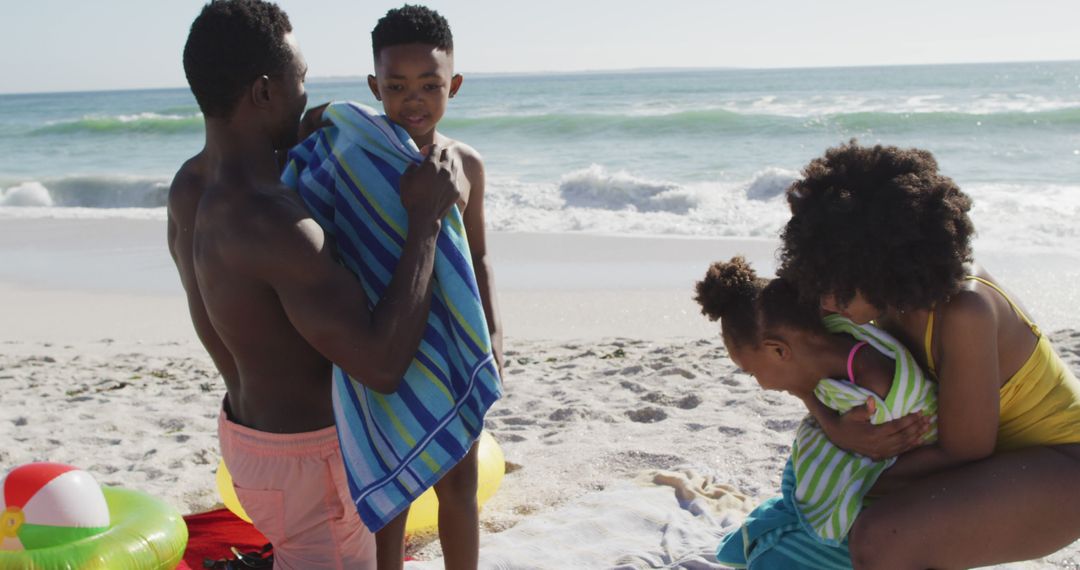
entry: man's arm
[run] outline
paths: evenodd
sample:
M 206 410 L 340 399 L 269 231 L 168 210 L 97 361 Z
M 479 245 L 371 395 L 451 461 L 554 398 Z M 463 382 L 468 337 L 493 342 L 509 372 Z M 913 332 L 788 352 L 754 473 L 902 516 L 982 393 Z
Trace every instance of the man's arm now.
M 487 250 L 484 209 L 485 175 L 482 159 L 474 152 L 466 151 L 462 156 L 463 169 L 470 185 L 469 199 L 464 218 L 464 223 L 478 287 L 491 339 L 493 353 L 500 375 L 503 368 L 502 337 L 501 318 L 498 307 L 493 272 Z
M 245 255 L 240 255 L 236 261 L 251 263 L 252 270 L 275 290 L 287 315 L 300 334 L 317 350 L 352 376 L 376 391 L 392 394 L 413 359 L 425 330 L 429 311 L 433 262 L 442 219 L 459 197 L 454 181 L 454 166 L 440 149 L 435 149 L 420 167 L 413 167 L 402 176 L 401 195 L 409 215 L 409 226 L 402 254 L 385 294 L 373 310 L 369 310 L 367 297 L 359 280 L 333 258 L 322 230 L 295 196 L 270 199 L 277 202 L 268 208 L 267 218 L 252 234 L 254 239 Z

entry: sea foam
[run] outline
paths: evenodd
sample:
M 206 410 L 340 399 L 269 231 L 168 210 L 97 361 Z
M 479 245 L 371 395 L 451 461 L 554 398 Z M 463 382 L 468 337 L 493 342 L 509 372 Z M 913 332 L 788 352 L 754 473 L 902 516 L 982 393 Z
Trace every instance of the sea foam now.
M 603 166 L 594 164 L 589 168 L 564 175 L 559 184 L 559 193 L 567 207 L 615 210 L 630 209 L 641 212 L 666 212 L 685 214 L 698 205 L 695 196 L 676 184 L 667 182 L 647 180 L 635 177 L 624 171 L 609 173 Z
M 88 115 L 75 120 L 51 122 L 32 131 L 31 135 L 63 135 L 78 134 L 101 135 L 119 135 L 135 133 L 160 134 L 189 134 L 201 132 L 204 127 L 201 113 L 189 114 L 163 114 L 151 112 L 138 113 L 108 116 Z
M 47 188 L 37 182 L 28 182 L 13 187 L 6 190 L 0 190 L 0 206 L 21 207 L 50 207 L 55 204 Z
M 124 176 L 74 176 L 62 178 L 21 182 L 0 192 L 0 206 L 21 207 L 48 207 L 104 209 L 127 208 L 154 208 L 163 207 L 167 204 L 168 181 L 164 178 Z
M 598 164 L 565 173 L 554 182 L 526 182 L 508 177 L 489 178 L 485 198 L 485 216 L 489 230 L 515 232 L 581 232 L 598 234 L 776 239 L 790 216 L 784 192 L 798 177 L 798 172 L 776 167 L 765 168 L 747 179 L 689 183 L 650 179 Z M 1080 185 L 1040 183 L 974 183 L 963 187 L 975 202 L 970 214 L 977 230 L 976 247 L 1004 251 L 1080 251 Z M 168 180 L 156 178 L 86 176 L 12 184 L 0 191 L 0 217 L 101 218 L 164 219 Z

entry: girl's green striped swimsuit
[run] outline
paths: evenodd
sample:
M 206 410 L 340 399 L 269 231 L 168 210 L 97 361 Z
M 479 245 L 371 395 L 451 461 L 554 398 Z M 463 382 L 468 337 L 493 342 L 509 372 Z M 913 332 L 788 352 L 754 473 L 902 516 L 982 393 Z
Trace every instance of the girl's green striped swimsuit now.
M 803 525 L 825 543 L 835 545 L 843 541 L 861 508 L 866 494 L 883 471 L 895 462 L 895 458 L 879 461 L 840 449 L 829 440 L 816 422 L 809 415 L 798 428 L 792 454 L 796 482 L 795 501 Z M 882 399 L 873 392 L 847 380 L 822 379 L 815 389 L 815 396 L 828 407 L 842 413 L 866 403 L 872 397 L 877 405 L 870 422 L 880 424 L 919 410 L 932 416 L 932 427 L 926 438 L 927 443 L 936 440 L 936 386 L 926 378 L 909 351 L 896 339 L 873 325 L 858 325 L 839 315 L 830 315 L 823 321 L 830 332 L 847 334 L 866 343 L 896 362 L 892 384 L 886 398 Z

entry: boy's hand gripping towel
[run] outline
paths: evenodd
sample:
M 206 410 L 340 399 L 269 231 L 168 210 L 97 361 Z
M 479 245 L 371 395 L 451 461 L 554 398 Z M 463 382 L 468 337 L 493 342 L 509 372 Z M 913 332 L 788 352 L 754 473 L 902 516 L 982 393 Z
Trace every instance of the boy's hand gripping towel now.
M 455 205 L 445 220 L 437 240 L 431 308 L 422 342 L 396 393 L 387 396 L 369 389 L 336 366 L 333 371 L 333 406 L 351 494 L 362 520 L 373 532 L 382 528 L 464 457 L 482 430 L 486 411 L 501 395 L 501 388 L 460 212 Z M 315 219 L 335 245 L 341 261 L 361 280 L 372 306 L 382 298 L 399 261 L 407 230 L 407 216 L 399 195 L 399 178 L 409 165 L 423 158 L 405 131 L 370 108 L 348 101 L 330 104 L 322 115 L 333 123 L 312 135 L 292 150 L 282 180 L 297 190 Z

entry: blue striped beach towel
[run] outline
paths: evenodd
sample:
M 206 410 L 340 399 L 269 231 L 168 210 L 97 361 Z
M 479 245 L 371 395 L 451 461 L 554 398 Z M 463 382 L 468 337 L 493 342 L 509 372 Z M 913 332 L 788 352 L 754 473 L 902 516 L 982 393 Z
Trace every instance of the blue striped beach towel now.
M 460 211 L 455 205 L 445 220 L 437 240 L 431 310 L 421 345 L 396 394 L 386 395 L 370 390 L 336 366 L 333 371 L 333 405 L 352 498 L 364 523 L 373 531 L 381 529 L 464 457 L 482 430 L 486 411 L 501 395 L 501 388 Z M 403 249 L 408 221 L 399 193 L 399 177 L 409 165 L 423 159 L 406 132 L 372 109 L 352 102 L 335 102 L 327 107 L 323 116 L 334 124 L 319 130 L 292 150 L 282 180 L 298 191 L 314 218 L 336 246 L 341 262 L 360 278 L 372 306 L 383 297 Z

